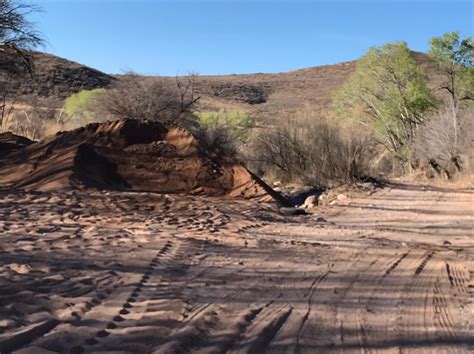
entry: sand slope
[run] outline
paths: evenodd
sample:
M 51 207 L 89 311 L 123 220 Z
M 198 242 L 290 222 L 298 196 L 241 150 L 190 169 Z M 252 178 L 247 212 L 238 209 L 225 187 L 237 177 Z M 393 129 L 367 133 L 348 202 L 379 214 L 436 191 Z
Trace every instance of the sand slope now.
M 167 129 L 159 123 L 125 120 L 113 122 L 91 124 L 83 128 L 61 133 L 40 142 L 22 145 L 11 143 L 0 151 L 0 186 L 45 191 L 68 189 L 72 187 L 91 187 L 101 189 L 148 191 L 164 193 L 181 193 L 209 195 L 226 195 L 250 198 L 269 198 L 266 190 L 262 188 L 263 182 L 248 172 L 245 168 L 234 161 L 224 158 L 217 160 L 209 156 L 190 133 L 181 128 Z

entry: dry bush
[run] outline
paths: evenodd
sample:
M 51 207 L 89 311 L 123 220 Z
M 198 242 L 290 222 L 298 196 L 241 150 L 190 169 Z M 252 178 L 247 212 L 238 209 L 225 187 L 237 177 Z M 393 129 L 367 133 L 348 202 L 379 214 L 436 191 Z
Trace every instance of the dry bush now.
M 460 112 L 454 121 L 451 113 L 447 108 L 440 111 L 435 115 L 423 126 L 419 129 L 413 149 L 416 157 L 421 167 L 429 166 L 430 169 L 438 175 L 444 176 L 447 178 L 452 178 L 464 171 L 471 172 L 470 160 L 472 159 L 473 125 L 472 118 L 473 106 Z
M 288 124 L 276 127 L 270 131 L 261 134 L 254 146 L 254 153 L 259 166 L 254 163 L 253 168 L 258 168 L 258 172 L 275 175 L 285 181 L 296 181 L 319 186 L 328 186 L 340 183 L 351 183 L 367 173 L 367 158 L 369 146 L 368 138 L 364 136 L 343 136 L 339 127 L 333 126 L 323 121 L 306 121 L 300 122 L 294 121 Z
M 30 111 L 26 110 L 16 110 L 9 114 L 3 121 L 2 128 L 2 132 L 6 132 L 8 131 L 14 134 L 26 137 L 32 140 L 36 140 L 40 139 L 43 135 L 44 125 L 42 119 L 37 119 L 32 115 Z
M 224 127 L 220 126 L 205 126 L 200 128 L 194 132 L 198 140 L 205 151 L 213 157 L 219 159 L 225 157 L 229 157 L 233 158 L 237 157 L 239 148 L 239 144 L 237 140 L 230 134 L 229 130 Z
M 96 104 L 96 110 L 100 113 L 104 114 L 106 118 L 115 119 L 132 119 L 158 121 L 167 126 L 179 126 L 188 128 L 194 123 L 195 119 L 191 112 L 192 108 L 199 98 L 194 97 L 194 74 L 188 76 L 183 78 L 177 78 L 175 86 L 166 81 L 143 77 L 132 73 L 124 76 L 110 89 L 98 97 Z

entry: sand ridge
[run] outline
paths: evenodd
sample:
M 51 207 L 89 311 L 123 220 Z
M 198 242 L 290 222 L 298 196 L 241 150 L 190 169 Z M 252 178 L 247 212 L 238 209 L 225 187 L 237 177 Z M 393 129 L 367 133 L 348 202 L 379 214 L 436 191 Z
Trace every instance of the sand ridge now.
M 63 190 L 80 187 L 102 189 L 143 191 L 165 193 L 181 193 L 207 195 L 228 195 L 247 198 L 270 199 L 268 185 L 247 171 L 244 166 L 229 158 L 213 158 L 201 148 L 199 143 L 192 134 L 181 128 L 166 128 L 158 122 L 146 122 L 134 120 L 123 120 L 113 122 L 89 124 L 85 127 L 70 131 L 59 133 L 42 141 L 20 146 L 9 143 L 8 148 L 0 149 L 0 185 L 4 187 L 44 191 Z

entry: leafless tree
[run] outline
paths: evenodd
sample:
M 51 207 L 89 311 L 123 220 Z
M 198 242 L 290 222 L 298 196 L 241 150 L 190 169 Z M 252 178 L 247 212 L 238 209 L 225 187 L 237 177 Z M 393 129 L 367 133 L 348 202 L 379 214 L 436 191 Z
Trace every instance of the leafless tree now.
M 133 73 L 129 73 L 121 78 L 113 87 L 98 97 L 96 104 L 96 109 L 103 112 L 106 116 L 117 119 L 133 119 L 158 121 L 168 126 L 182 126 L 187 127 L 192 119 L 190 113 L 194 104 L 200 99 L 194 95 L 194 75 L 183 78 L 177 78 L 174 86 L 171 81 L 154 78 L 143 77 Z
M 455 174 L 460 172 L 466 168 L 466 165 L 472 157 L 472 147 L 473 139 L 472 135 L 474 123 L 472 119 L 474 111 L 474 107 L 469 107 L 456 113 L 456 125 L 451 124 L 453 115 L 449 105 L 435 115 L 423 126 L 419 129 L 414 147 L 416 157 L 420 162 L 422 166 L 429 165 L 437 174 L 452 178 Z
M 30 4 L 20 0 L 0 0 L 0 44 L 3 46 L 8 46 L 20 49 L 30 49 L 38 46 L 43 43 L 43 39 L 40 33 L 35 28 L 34 24 L 28 20 L 28 16 L 41 10 L 38 6 Z
M 28 16 L 41 10 L 36 6 L 20 0 L 0 0 L 0 127 L 3 127 L 4 119 L 8 118 L 12 112 L 14 105 L 14 99 L 8 96 L 14 91 L 14 87 L 18 82 L 20 76 L 27 74 L 31 75 L 33 69 L 30 54 L 30 50 L 44 43 L 44 41 L 40 33 L 36 31 L 34 24 L 28 20 Z

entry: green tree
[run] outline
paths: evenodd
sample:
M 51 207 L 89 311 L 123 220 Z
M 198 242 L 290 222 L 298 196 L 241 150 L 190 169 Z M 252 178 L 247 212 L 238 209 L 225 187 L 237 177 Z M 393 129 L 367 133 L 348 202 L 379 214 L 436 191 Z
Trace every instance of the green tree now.
M 372 48 L 358 62 L 355 70 L 333 96 L 333 109 L 337 116 L 346 122 L 364 125 L 371 130 L 376 140 L 385 146 L 402 165 L 406 166 L 411 160 L 411 151 L 418 126 L 425 122 L 428 111 L 435 107 L 436 101 L 426 84 L 425 75 L 412 57 L 411 52 L 405 42 L 396 42 L 379 47 Z
M 430 46 L 429 56 L 437 65 L 438 70 L 442 76 L 442 82 L 439 89 L 447 93 L 447 110 L 452 124 L 453 134 L 453 156 L 458 153 L 459 127 L 459 116 L 460 110 L 470 101 L 474 100 L 474 37 L 460 39 L 459 32 L 451 32 L 435 38 L 431 39 Z

